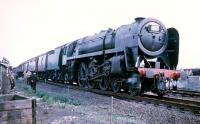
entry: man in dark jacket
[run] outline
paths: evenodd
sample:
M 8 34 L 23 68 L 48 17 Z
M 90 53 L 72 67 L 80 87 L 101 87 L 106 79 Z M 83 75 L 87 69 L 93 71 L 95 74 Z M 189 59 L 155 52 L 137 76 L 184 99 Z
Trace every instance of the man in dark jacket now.
M 34 90 L 35 94 L 36 92 L 36 84 L 38 80 L 37 77 L 36 73 L 34 73 L 29 77 L 29 81 L 31 82 L 29 82 L 31 86 L 32 90 Z
M 14 89 L 15 85 L 15 80 L 14 73 L 13 72 L 9 70 L 9 76 L 10 80 L 11 90 Z

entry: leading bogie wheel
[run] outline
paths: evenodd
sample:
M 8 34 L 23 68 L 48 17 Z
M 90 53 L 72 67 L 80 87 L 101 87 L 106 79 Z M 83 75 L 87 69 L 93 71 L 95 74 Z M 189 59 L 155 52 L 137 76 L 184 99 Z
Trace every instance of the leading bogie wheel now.
M 166 81 L 163 77 L 159 76 L 157 79 L 156 84 L 157 93 L 159 98 L 162 98 L 166 91 Z
M 129 91 L 132 96 L 137 96 L 141 94 L 141 92 L 139 88 L 131 88 L 130 86 Z

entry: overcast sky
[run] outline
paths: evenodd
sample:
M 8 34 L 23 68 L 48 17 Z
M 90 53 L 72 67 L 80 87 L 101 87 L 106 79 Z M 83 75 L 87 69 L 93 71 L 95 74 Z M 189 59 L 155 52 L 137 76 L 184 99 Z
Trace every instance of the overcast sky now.
M 153 17 L 158 19 L 164 23 L 168 27 L 174 27 L 178 29 L 180 34 L 180 44 L 179 67 L 200 67 L 200 25 L 200 2 L 196 0 L 134 0 L 0 0 L 0 57 L 5 57 L 11 61 L 12 65 L 16 66 L 22 62 L 32 57 L 36 56 L 54 48 L 82 37 L 96 33 L 97 33 L 101 30 L 109 28 L 116 28 L 122 25 L 134 22 L 134 17 Z

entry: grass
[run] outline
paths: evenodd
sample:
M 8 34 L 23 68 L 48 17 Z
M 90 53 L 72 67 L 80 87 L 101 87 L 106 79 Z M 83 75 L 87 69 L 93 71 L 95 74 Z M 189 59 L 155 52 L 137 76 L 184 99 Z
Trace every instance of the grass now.
M 30 85 L 26 85 L 23 81 L 17 80 L 16 83 L 16 88 L 25 93 L 25 95 L 30 96 L 37 96 L 41 98 L 42 98 L 43 101 L 48 103 L 49 104 L 54 104 L 56 103 L 61 104 L 59 103 L 63 104 L 61 103 L 67 104 L 71 104 L 76 106 L 80 105 L 80 102 L 77 100 L 75 100 L 71 98 L 66 95 L 60 95 L 62 94 L 48 92 L 40 89 L 37 89 L 36 93 L 33 93 L 35 92 L 31 89 Z

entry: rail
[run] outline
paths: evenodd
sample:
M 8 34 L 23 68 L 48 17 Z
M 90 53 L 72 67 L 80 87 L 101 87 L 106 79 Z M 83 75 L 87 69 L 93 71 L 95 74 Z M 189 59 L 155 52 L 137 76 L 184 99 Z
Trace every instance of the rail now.
M 175 107 L 180 109 L 181 110 L 188 110 L 194 112 L 196 114 L 200 114 L 200 101 L 189 100 L 183 99 L 178 98 L 168 97 L 165 96 L 161 99 L 154 95 L 151 95 L 145 94 L 141 97 L 142 96 L 132 96 L 128 94 L 124 93 L 114 93 L 111 91 L 104 91 L 97 89 L 90 89 L 86 87 L 79 87 L 75 85 L 63 84 L 59 83 L 47 82 L 48 84 L 60 86 L 65 87 L 69 87 L 71 89 L 80 90 L 84 91 L 91 92 L 98 94 L 107 96 L 111 96 L 122 99 L 133 100 L 140 101 L 144 101 L 148 103 L 152 103 L 156 105 L 163 104 L 167 105 L 168 109 L 169 108 Z

